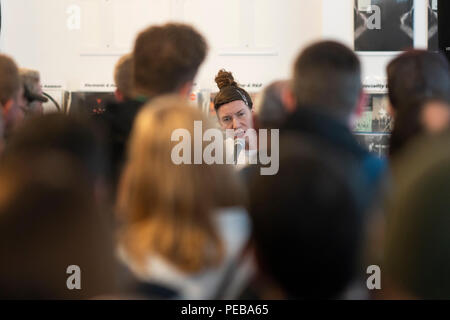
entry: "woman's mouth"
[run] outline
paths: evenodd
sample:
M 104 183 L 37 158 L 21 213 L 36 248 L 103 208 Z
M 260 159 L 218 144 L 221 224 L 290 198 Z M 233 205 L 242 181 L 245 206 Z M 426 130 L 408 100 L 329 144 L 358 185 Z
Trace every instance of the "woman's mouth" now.
M 245 134 L 245 130 L 241 129 L 236 129 L 234 133 L 235 137 L 242 138 Z

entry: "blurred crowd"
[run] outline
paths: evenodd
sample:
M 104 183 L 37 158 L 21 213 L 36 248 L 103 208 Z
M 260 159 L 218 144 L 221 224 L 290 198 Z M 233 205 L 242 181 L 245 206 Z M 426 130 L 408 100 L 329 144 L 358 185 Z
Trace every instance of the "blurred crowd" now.
M 282 79 L 266 86 L 257 102 L 235 79 L 232 73 L 219 67 L 215 79 L 218 89 L 213 101 L 214 114 L 206 114 L 189 101 L 195 77 L 208 53 L 208 45 L 204 37 L 190 25 L 170 23 L 148 27 L 137 36 L 133 51 L 120 59 L 114 69 L 116 101 L 108 105 L 103 113 L 87 114 L 44 113 L 42 105 L 47 99 L 42 90 L 38 71 L 19 68 L 11 57 L 0 54 L 0 298 L 7 299 L 429 299 L 450 299 L 450 214 L 450 164 L 450 69 L 446 58 L 439 53 L 411 49 L 394 58 L 388 65 L 389 112 L 394 121 L 388 158 L 382 158 L 371 153 L 357 141 L 352 130 L 367 104 L 368 97 L 362 86 L 360 60 L 350 48 L 333 41 L 316 42 L 301 51 L 295 61 L 290 79 Z M 234 130 L 232 145 L 237 154 L 234 163 L 173 163 L 173 152 L 180 141 L 174 141 L 174 132 L 180 129 L 194 137 L 198 121 L 204 133 L 207 129 Z M 264 175 L 260 169 L 266 165 L 260 158 L 262 148 L 279 162 L 277 174 Z M 263 130 L 278 133 L 267 138 L 273 143 L 264 143 L 258 133 L 254 144 L 250 136 Z M 196 153 L 194 146 L 182 152 Z

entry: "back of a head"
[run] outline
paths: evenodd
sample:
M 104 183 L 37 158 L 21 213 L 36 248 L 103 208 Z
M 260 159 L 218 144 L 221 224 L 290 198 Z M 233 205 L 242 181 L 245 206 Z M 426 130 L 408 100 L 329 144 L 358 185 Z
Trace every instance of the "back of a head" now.
M 427 102 L 432 101 L 440 101 L 446 104 L 450 104 L 450 80 L 449 65 L 443 54 L 421 50 L 412 50 L 402 54 L 390 62 L 387 68 L 389 93 L 390 102 L 395 112 L 395 123 L 390 144 L 390 154 L 394 155 L 415 136 L 424 131 L 423 126 L 421 122 L 422 112 Z
M 383 269 L 389 282 L 388 291 L 401 298 L 405 296 L 420 299 L 450 299 L 450 235 L 448 231 L 450 227 L 449 213 L 450 209 L 450 136 L 448 132 L 438 137 L 425 137 L 415 141 L 398 155 L 393 164 L 393 176 L 395 184 L 394 192 L 390 197 L 388 208 L 385 247 L 385 259 Z
M 19 154 L 6 157 L 0 164 L 0 257 L 0 297 L 4 299 L 84 299 L 112 293 L 115 286 L 112 226 L 109 222 L 95 207 L 93 187 L 81 166 L 71 158 L 62 153 L 29 154 L 26 158 Z M 80 267 L 81 275 L 80 280 L 81 290 L 70 290 L 67 283 L 74 284 L 68 279 L 73 271 L 67 273 L 68 267 L 73 265 Z
M 254 176 L 250 185 L 250 209 L 253 225 L 254 237 L 259 265 L 266 274 L 277 282 L 290 298 L 337 298 L 355 276 L 360 242 L 361 222 L 353 188 L 348 177 L 344 173 L 339 165 L 329 161 L 330 155 L 322 148 L 317 147 L 318 141 L 292 136 L 287 136 L 280 141 L 280 170 L 276 176 Z
M 19 74 L 19 70 L 14 60 L 7 56 L 0 53 L 0 103 L 4 105 L 7 101 L 13 98 L 18 92 L 21 86 L 21 82 Z
M 450 104 L 450 82 L 449 65 L 445 57 L 440 53 L 421 50 L 411 50 L 402 54 L 390 62 L 387 68 L 389 95 L 390 102 L 395 111 L 399 111 L 413 104 L 417 101 L 424 101 L 433 99 L 446 101 Z
M 355 109 L 362 90 L 360 61 L 353 51 L 347 47 L 339 43 L 330 41 L 325 41 L 311 45 L 304 50 L 297 59 L 295 63 L 294 69 L 293 92 L 299 106 L 311 107 L 335 117 L 346 119 L 353 113 Z
M 133 58 L 131 54 L 128 54 L 121 57 L 117 63 L 115 67 L 114 76 L 115 83 L 117 88 L 120 92 L 125 100 L 133 98 L 134 94 L 134 88 L 133 63 Z
M 135 45 L 133 54 L 134 58 L 134 78 L 137 93 L 141 95 L 153 96 L 162 94 L 173 93 L 182 86 L 195 78 L 199 67 L 206 57 L 207 51 L 207 44 L 204 38 L 193 27 L 182 24 L 171 23 L 163 25 L 153 26 L 145 30 L 138 35 Z
M 105 158 L 105 151 L 103 146 L 101 133 L 87 119 L 72 117 L 62 114 L 55 113 L 28 119 L 9 141 L 5 151 L 6 154 L 15 154 L 42 153 L 58 151 L 68 153 L 83 165 L 92 179 L 103 178 L 106 171 Z
M 216 164 L 194 164 L 194 145 L 199 146 L 194 133 L 201 125 L 203 131 L 214 127 L 202 112 L 189 104 L 186 100 L 176 96 L 168 96 L 154 99 L 142 109 L 136 120 L 130 140 L 128 158 L 119 188 L 119 207 L 124 219 L 124 236 L 123 240 L 130 252 L 135 252 L 134 259 L 140 261 L 151 252 L 158 253 L 181 270 L 188 272 L 199 271 L 220 261 L 222 255 L 221 244 L 217 232 L 213 227 L 212 215 L 215 209 L 239 205 L 239 187 L 232 166 Z M 204 249 L 210 246 L 217 249 L 210 255 Z M 200 147 L 204 150 L 208 142 L 200 141 Z
M 283 90 L 288 89 L 290 85 L 290 81 L 276 81 L 264 89 L 259 105 L 258 118 L 261 127 L 269 129 L 270 128 L 280 128 L 288 114 L 287 108 L 284 105 L 282 94 L 283 96 Z

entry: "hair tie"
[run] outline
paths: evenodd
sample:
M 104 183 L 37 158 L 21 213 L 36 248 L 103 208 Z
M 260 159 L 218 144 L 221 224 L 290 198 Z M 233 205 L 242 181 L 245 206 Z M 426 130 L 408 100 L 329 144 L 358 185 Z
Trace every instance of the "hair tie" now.
M 238 87 L 237 89 L 236 89 L 239 94 L 244 102 L 247 106 L 248 108 L 249 106 L 248 102 L 247 100 L 245 96 L 246 95 L 243 95 L 240 91 Z

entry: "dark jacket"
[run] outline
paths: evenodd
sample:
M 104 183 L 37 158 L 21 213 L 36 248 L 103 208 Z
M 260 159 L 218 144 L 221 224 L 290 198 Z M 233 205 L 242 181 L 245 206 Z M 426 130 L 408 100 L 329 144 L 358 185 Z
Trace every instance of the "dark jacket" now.
M 132 100 L 120 103 L 115 103 L 107 105 L 105 112 L 95 116 L 95 120 L 103 127 L 107 138 L 108 148 L 110 152 L 110 160 L 111 172 L 110 177 L 115 189 L 117 185 L 120 175 L 126 156 L 128 140 L 136 117 L 141 108 L 145 104 L 145 100 Z
M 296 133 L 312 137 L 324 143 L 339 152 L 345 158 L 351 159 L 352 170 L 356 170 L 359 182 L 363 189 L 360 196 L 365 203 L 371 205 L 374 198 L 377 194 L 381 185 L 382 179 L 385 175 L 387 170 L 387 165 L 386 161 L 372 154 L 366 149 L 358 143 L 353 133 L 345 124 L 334 118 L 325 114 L 316 112 L 312 108 L 300 107 L 293 115 L 289 117 L 280 131 L 281 135 L 289 133 Z

